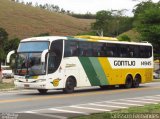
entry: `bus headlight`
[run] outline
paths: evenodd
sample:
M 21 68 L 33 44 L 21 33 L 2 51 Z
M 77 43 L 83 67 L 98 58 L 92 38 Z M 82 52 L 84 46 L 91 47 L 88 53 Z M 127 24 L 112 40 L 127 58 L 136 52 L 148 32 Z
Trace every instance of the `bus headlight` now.
M 37 83 L 46 81 L 46 79 L 39 79 L 36 81 Z

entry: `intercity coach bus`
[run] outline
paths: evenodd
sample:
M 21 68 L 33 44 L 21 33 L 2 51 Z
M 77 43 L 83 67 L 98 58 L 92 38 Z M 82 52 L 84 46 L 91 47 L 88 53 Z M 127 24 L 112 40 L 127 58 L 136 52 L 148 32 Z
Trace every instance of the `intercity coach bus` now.
M 9 64 L 11 55 L 15 53 L 16 54 L 15 65 L 15 70 L 14 83 L 17 88 L 36 89 L 42 94 L 46 93 L 50 89 L 63 89 L 64 92 L 68 93 L 72 93 L 75 87 L 98 86 L 102 88 L 106 88 L 108 86 L 112 86 L 117 85 L 125 87 L 125 88 L 138 87 L 140 83 L 144 83 L 152 81 L 153 73 L 153 49 L 151 44 L 146 42 L 141 43 L 131 42 L 125 42 L 119 41 L 114 38 L 93 36 L 62 37 L 56 36 L 51 36 L 47 37 L 35 37 L 22 40 L 19 45 L 17 51 L 12 51 L 8 53 L 7 57 L 7 61 Z

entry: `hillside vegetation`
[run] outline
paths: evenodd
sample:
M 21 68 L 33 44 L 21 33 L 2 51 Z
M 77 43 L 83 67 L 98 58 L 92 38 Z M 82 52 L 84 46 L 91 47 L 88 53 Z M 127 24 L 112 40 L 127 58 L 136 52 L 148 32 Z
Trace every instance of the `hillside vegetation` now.
M 140 40 L 140 34 L 134 29 L 130 29 L 132 30 L 129 30 L 121 34 L 117 37 L 118 39 L 124 35 L 127 35 L 129 37 L 130 41 L 132 41 L 139 42 Z
M 10 37 L 16 37 L 23 38 L 35 36 L 35 35 L 48 32 L 51 35 L 74 35 L 85 32 L 88 32 L 90 28 L 90 23 L 94 21 L 93 20 L 79 19 L 66 15 L 58 13 L 53 12 L 49 12 L 49 11 L 36 8 L 29 6 L 25 6 L 25 5 L 9 1 L 10 0 L 0 0 L 0 27 L 3 27 L 9 33 Z

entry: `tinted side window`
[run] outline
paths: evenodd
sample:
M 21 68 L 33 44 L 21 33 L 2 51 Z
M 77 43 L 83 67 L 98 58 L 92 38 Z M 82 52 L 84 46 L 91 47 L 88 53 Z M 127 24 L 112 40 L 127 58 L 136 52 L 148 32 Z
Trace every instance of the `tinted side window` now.
M 79 50 L 79 56 L 84 56 L 91 57 L 92 55 L 92 44 L 93 43 L 89 42 L 80 41 L 79 44 L 78 48 Z
M 148 53 L 147 54 L 149 59 L 152 55 L 152 47 L 151 46 L 147 46 L 146 49 Z
M 98 43 L 94 42 L 92 44 L 92 49 L 93 53 L 92 56 L 95 57 L 102 56 L 103 54 L 101 50 L 101 48 L 103 44 L 102 43 Z
M 128 46 L 126 45 L 119 45 L 119 57 L 128 57 Z
M 55 40 L 57 41 L 53 41 L 51 45 L 50 51 L 55 53 L 57 56 L 62 57 L 63 45 L 63 40 Z
M 108 43 L 92 43 L 92 45 L 93 55 L 91 56 L 98 57 L 117 57 L 118 53 L 117 52 L 117 45 L 116 44 Z
M 86 56 L 87 57 L 114 57 L 131 58 L 148 58 L 152 56 L 152 47 L 148 46 L 141 46 L 137 45 L 123 44 L 109 43 L 91 42 L 82 41 L 66 40 L 65 43 L 64 57 L 78 56 L 82 57 Z
M 66 39 L 65 44 L 64 57 L 66 57 L 77 56 L 78 54 L 78 42 L 77 41 L 67 40 Z
M 105 56 L 110 57 L 117 57 L 118 56 L 117 49 L 117 45 L 116 44 L 108 43 L 107 44 L 107 55 Z
M 51 44 L 49 55 L 48 64 L 48 73 L 54 73 L 52 72 L 56 71 L 60 64 L 62 59 L 63 44 L 63 40 L 55 40 L 57 41 L 53 41 Z
M 148 46 L 140 46 L 140 57 L 143 58 L 148 58 L 152 56 L 152 47 Z
M 140 46 L 133 46 L 134 48 L 134 56 L 135 58 L 139 58 L 140 56 Z
M 139 46 L 133 45 L 128 45 L 128 50 L 127 48 L 128 56 L 127 54 L 128 58 L 138 58 L 139 56 Z
M 58 67 L 58 63 L 56 62 L 58 62 L 56 58 L 57 58 L 55 54 L 52 52 L 53 53 L 49 53 L 48 66 L 48 73 L 52 73 L 55 72 Z

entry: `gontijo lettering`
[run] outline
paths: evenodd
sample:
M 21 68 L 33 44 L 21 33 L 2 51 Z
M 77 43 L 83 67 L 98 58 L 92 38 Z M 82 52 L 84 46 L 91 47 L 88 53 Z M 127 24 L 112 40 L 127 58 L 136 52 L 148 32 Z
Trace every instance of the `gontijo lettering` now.
M 114 66 L 135 66 L 136 64 L 136 62 L 134 61 L 125 61 L 115 60 L 114 62 Z

